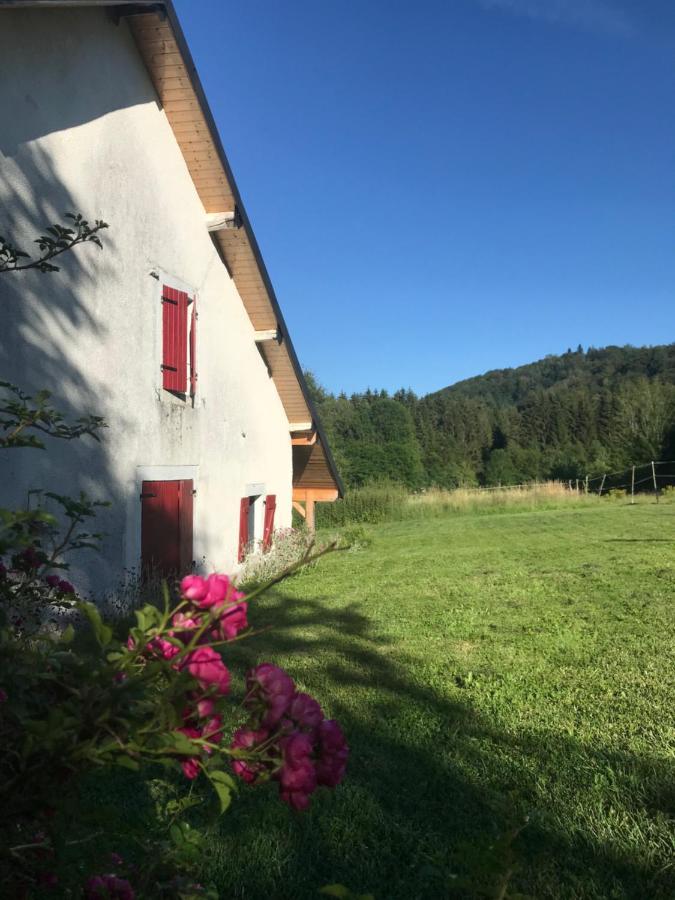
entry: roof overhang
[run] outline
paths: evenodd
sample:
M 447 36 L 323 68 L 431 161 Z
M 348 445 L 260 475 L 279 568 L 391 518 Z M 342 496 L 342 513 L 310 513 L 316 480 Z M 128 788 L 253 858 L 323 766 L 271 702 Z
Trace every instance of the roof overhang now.
M 289 423 L 310 422 L 314 426 L 331 479 L 341 496 L 344 489 L 302 371 L 244 205 L 235 181 L 192 57 L 172 3 L 168 0 L 138 0 L 132 3 L 121 0 L 0 0 L 0 7 L 110 7 L 117 21 L 126 21 L 147 69 L 205 211 L 205 226 L 237 288 L 255 332 L 275 332 L 283 336 L 283 341 L 265 341 L 264 355 Z

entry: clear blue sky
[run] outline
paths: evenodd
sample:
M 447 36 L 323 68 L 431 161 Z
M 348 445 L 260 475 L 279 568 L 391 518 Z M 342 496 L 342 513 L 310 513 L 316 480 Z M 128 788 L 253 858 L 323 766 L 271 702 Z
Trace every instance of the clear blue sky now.
M 176 0 L 176 5 L 301 362 L 332 391 L 408 387 L 423 394 L 485 370 L 522 364 L 578 345 L 645 344 L 675 341 L 675 2 L 671 0 L 263 0 Z

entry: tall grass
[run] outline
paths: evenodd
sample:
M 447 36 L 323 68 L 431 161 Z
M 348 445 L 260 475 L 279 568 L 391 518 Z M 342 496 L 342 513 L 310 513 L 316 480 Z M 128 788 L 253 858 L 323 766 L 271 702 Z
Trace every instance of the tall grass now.
M 352 490 L 341 500 L 328 504 L 317 504 L 317 526 L 322 527 L 339 527 L 352 522 L 373 523 L 420 518 L 429 518 L 449 513 L 487 512 L 501 510 L 546 508 L 572 503 L 598 503 L 598 498 L 591 495 L 585 496 L 571 490 L 562 482 L 550 481 L 500 488 L 459 488 L 452 490 L 433 488 L 417 494 L 409 494 L 402 486 L 388 483 L 379 483 Z
M 316 505 L 316 523 L 319 528 L 341 527 L 350 523 L 364 523 L 373 524 L 386 521 L 396 521 L 404 518 L 409 496 L 407 491 L 402 485 L 382 481 L 349 491 L 343 499 L 330 503 L 320 503 Z

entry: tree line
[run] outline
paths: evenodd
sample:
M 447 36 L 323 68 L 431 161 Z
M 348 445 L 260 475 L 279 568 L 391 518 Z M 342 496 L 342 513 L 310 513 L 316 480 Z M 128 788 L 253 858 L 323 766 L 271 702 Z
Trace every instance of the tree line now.
M 573 479 L 587 474 L 613 471 L 653 459 L 675 459 L 675 344 L 650 347 L 579 348 L 520 367 L 492 371 L 420 397 L 407 388 L 391 394 L 384 390 L 336 396 L 323 389 L 311 373 L 307 373 L 308 382 L 340 470 L 348 486 L 352 487 L 387 478 L 415 490 L 434 485 L 444 487 L 513 484 L 539 479 Z

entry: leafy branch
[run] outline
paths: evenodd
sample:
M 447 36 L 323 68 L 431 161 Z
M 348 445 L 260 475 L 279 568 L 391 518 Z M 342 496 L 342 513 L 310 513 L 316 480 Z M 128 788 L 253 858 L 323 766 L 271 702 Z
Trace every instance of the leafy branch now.
M 71 424 L 67 423 L 62 413 L 47 404 L 52 394 L 46 390 L 39 391 L 34 397 L 25 393 L 18 387 L 8 382 L 0 381 L 0 429 L 4 429 L 4 434 L 0 433 L 0 449 L 27 447 L 44 449 L 44 443 L 37 435 L 25 433 L 29 431 L 39 431 L 48 436 L 68 440 L 72 440 L 88 435 L 99 441 L 98 431 L 106 426 L 103 417 L 89 415 L 80 417 Z
M 57 223 L 46 228 L 46 234 L 40 235 L 36 240 L 42 255 L 34 260 L 29 253 L 17 247 L 0 235 L 0 273 L 36 269 L 43 273 L 59 271 L 59 266 L 54 265 L 49 261 L 79 244 L 90 242 L 102 249 L 102 243 L 97 233 L 109 227 L 106 222 L 96 219 L 93 226 L 80 214 L 66 213 L 65 217 L 73 222 L 71 227 Z

